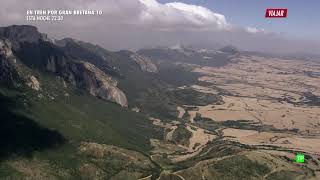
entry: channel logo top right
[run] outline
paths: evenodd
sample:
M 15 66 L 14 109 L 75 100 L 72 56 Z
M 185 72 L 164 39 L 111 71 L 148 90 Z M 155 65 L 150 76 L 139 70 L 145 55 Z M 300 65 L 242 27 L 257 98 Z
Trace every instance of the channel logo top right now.
M 265 17 L 268 18 L 287 18 L 288 14 L 288 9 L 282 8 L 270 8 L 266 9 Z

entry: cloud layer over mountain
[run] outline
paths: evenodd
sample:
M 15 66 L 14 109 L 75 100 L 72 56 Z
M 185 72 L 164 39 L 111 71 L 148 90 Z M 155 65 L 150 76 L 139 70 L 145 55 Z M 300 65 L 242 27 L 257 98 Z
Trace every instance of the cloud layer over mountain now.
M 222 14 L 213 11 L 205 7 L 177 2 L 163 4 L 155 0 L 67 0 L 58 0 L 54 1 L 48 0 L 33 0 L 25 1 L 22 5 L 21 0 L 3 0 L 0 9 L 0 25 L 5 26 L 13 24 L 32 24 L 38 26 L 40 30 L 56 38 L 60 38 L 68 36 L 97 43 L 112 49 L 134 49 L 153 46 L 170 46 L 177 43 L 191 45 L 196 45 L 209 48 L 217 46 L 217 45 L 232 44 L 246 50 L 293 52 L 303 50 L 312 52 L 319 49 L 319 43 L 304 42 L 296 40 L 291 40 L 284 38 L 281 34 L 271 33 L 266 30 L 255 27 L 238 27 L 229 23 L 227 18 Z M 24 20 L 28 9 L 57 9 L 72 10 L 76 9 L 83 10 L 90 9 L 103 11 L 103 16 L 65 16 L 64 22 L 32 22 Z

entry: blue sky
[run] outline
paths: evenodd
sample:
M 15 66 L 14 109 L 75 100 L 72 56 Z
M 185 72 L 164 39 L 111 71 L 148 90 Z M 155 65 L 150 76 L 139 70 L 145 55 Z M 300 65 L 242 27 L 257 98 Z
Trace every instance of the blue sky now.
M 223 14 L 229 23 L 236 25 L 246 27 L 250 26 L 253 27 L 263 28 L 270 31 L 284 33 L 290 36 L 315 40 L 320 40 L 320 4 L 320 0 L 309 0 L 305 1 L 299 0 L 157 0 L 162 3 L 175 2 L 173 1 L 204 6 L 215 12 Z M 288 8 L 288 19 L 270 19 L 264 17 L 266 7 L 267 8 Z

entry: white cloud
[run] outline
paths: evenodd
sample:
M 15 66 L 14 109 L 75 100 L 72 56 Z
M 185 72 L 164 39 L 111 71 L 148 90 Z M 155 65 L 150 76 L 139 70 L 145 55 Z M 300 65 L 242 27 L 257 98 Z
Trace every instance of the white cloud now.
M 169 30 L 183 29 L 202 30 L 224 30 L 230 28 L 230 25 L 228 24 L 224 15 L 216 13 L 204 7 L 177 2 L 163 4 L 159 3 L 155 0 L 138 0 L 144 5 L 142 11 L 140 15 L 140 19 L 141 23 L 152 24 L 154 28 L 159 28 Z

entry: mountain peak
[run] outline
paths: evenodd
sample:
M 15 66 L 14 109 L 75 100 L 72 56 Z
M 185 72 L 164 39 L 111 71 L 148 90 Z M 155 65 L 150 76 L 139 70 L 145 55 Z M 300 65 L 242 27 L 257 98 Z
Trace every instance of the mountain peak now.
M 37 27 L 29 25 L 11 25 L 13 26 L 4 27 L 0 27 L 0 37 L 6 38 L 6 39 L 10 40 L 14 49 L 15 49 L 19 48 L 19 43 L 23 42 L 36 43 L 40 40 L 46 41 L 50 41 L 49 40 L 46 34 L 43 34 L 38 31 Z
M 61 47 L 65 47 L 68 43 L 75 43 L 80 42 L 78 40 L 71 38 L 62 38 L 64 39 L 56 40 L 55 39 L 54 44 Z

